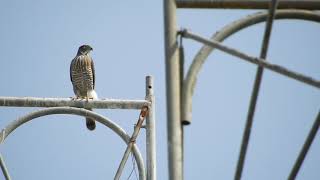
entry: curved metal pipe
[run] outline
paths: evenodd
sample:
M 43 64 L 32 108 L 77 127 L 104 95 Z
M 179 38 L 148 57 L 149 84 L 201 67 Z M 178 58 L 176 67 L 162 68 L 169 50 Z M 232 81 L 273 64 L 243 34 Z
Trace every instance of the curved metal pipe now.
M 183 88 L 182 93 L 182 111 L 181 113 L 183 124 L 190 124 L 192 117 L 192 98 L 195 86 L 197 77 L 200 71 L 202 66 L 207 59 L 207 58 L 214 49 L 212 47 L 204 45 L 198 52 L 195 57 L 189 69 L 185 79 Z M 250 26 L 263 22 L 267 20 L 268 12 L 259 12 L 254 14 L 253 14 L 246 17 L 238 20 L 226 26 L 220 31 L 219 31 L 212 36 L 211 39 L 222 42 L 223 41 L 230 36 L 239 31 Z M 275 15 L 275 19 L 279 20 L 280 19 L 291 19 L 306 20 L 316 22 L 320 22 L 320 14 L 312 11 L 302 10 L 278 10 Z
M 52 108 L 48 108 L 36 111 L 19 118 L 12 122 L 8 125 L 1 131 L 0 138 L 0 143 L 2 143 L 10 133 L 12 133 L 15 129 L 28 122 L 36 118 L 48 115 L 57 114 L 70 114 L 88 117 L 92 118 L 111 129 L 112 130 L 121 137 L 123 141 L 127 144 L 129 143 L 130 139 L 130 137 L 122 128 L 112 121 L 108 119 L 108 118 L 94 112 L 79 108 L 69 107 L 54 107 Z M 133 148 L 133 154 L 137 163 L 139 174 L 139 179 L 141 180 L 146 180 L 144 162 L 142 158 L 142 156 L 137 146 L 134 143 Z

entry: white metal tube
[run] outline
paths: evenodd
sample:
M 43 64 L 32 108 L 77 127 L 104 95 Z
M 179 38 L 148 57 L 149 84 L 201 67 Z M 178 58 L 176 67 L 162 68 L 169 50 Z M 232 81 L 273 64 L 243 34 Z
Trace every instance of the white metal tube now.
M 27 107 L 66 107 L 64 106 L 83 108 L 108 109 L 140 109 L 144 106 L 148 106 L 149 105 L 148 101 L 144 100 L 130 100 L 114 99 L 110 99 L 88 100 L 90 101 L 82 100 L 74 100 L 70 98 L 50 98 L 28 97 L 0 97 L 0 106 L 4 106 Z
M 148 114 L 146 120 L 146 147 L 147 159 L 146 163 L 147 173 L 147 179 L 150 180 L 155 180 L 157 179 L 156 172 L 156 134 L 155 113 L 155 100 L 154 93 L 153 80 L 151 76 L 147 76 L 146 79 L 146 100 L 150 102 L 150 104 Z

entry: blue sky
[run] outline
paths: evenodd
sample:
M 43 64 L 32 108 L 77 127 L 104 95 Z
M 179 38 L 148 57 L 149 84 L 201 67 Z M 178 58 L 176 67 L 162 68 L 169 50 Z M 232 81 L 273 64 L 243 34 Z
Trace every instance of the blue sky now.
M 83 44 L 90 44 L 94 50 L 92 54 L 96 67 L 96 89 L 100 98 L 144 99 L 145 94 L 145 76 L 150 75 L 154 76 L 156 101 L 158 180 L 167 179 L 167 151 L 163 22 L 162 1 L 149 1 L 145 0 L 124 2 L 108 1 L 62 1 L 36 0 L 32 2 L 12 0 L 3 2 L 0 8 L 0 29 L 2 69 L 0 73 L 1 87 L 1 96 L 72 97 L 73 93 L 69 75 L 69 65 L 79 46 Z M 232 179 L 234 173 L 256 68 L 255 66 L 215 50 L 209 57 L 199 75 L 193 99 L 193 120 L 191 125 L 185 128 L 185 179 Z M 41 118 L 26 124 L 9 136 L 0 148 L 13 179 L 80 179 L 112 179 L 126 147 L 114 133 L 99 124 L 94 132 L 87 131 L 82 117 L 58 115 Z M 286 179 L 290 170 L 320 107 L 320 90 L 265 70 L 244 171 L 242 179 Z M 267 58 L 272 62 L 311 76 L 320 80 L 318 47 L 320 26 L 315 23 L 291 20 L 275 22 Z M 257 11 L 239 10 L 193 10 L 178 10 L 178 26 L 188 28 L 207 37 L 233 21 Z M 259 54 L 265 24 L 259 24 L 242 31 L 228 39 L 223 43 L 253 55 Z M 319 179 L 320 146 L 318 134 L 297 179 Z M 120 125 L 130 134 L 140 112 L 131 110 L 95 110 Z M 37 108 L 12 108 L 2 107 L 0 111 L 1 117 L 0 128 L 17 118 Z M 187 68 L 202 45 L 190 40 L 184 40 Z M 143 130 L 138 139 L 138 145 L 145 156 L 145 134 Z M 122 179 L 127 179 L 133 165 L 129 160 Z

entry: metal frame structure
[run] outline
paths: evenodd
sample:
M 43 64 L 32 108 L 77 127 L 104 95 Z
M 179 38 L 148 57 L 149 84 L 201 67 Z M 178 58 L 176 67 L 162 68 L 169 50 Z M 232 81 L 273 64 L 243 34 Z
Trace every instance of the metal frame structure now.
M 133 154 L 138 167 L 139 177 L 140 180 L 156 180 L 156 153 L 155 124 L 154 104 L 153 81 L 151 76 L 146 76 L 146 100 L 119 100 L 113 99 L 85 101 L 79 100 L 72 100 L 69 98 L 35 98 L 29 97 L 25 98 L 11 97 L 0 97 L 0 106 L 31 107 L 50 107 L 48 108 L 39 110 L 28 114 L 13 121 L 2 130 L 0 136 L 0 145 L 6 138 L 6 137 L 23 124 L 39 117 L 55 114 L 69 114 L 93 118 L 93 119 L 109 128 L 121 137 L 123 141 L 127 144 L 127 148 L 114 179 L 117 180 L 120 178 L 122 171 L 131 150 Z M 131 137 L 119 126 L 108 118 L 94 112 L 83 109 L 88 107 L 92 108 L 109 109 L 141 109 L 141 111 L 138 122 L 135 127 L 133 135 Z M 145 169 L 143 158 L 135 142 L 144 119 L 146 117 L 145 129 L 146 127 L 146 160 L 147 168 Z M 1 154 L 0 155 L 0 166 L 6 180 L 10 180 L 11 179 Z
M 167 109 L 168 117 L 167 121 L 168 141 L 169 180 L 183 180 L 183 125 L 187 125 L 191 123 L 192 113 L 192 98 L 197 76 L 203 64 L 211 52 L 215 49 L 217 49 L 251 63 L 258 65 L 255 81 L 252 93 L 245 127 L 244 131 L 237 165 L 234 178 L 236 180 L 240 180 L 242 174 L 254 116 L 258 96 L 264 68 L 320 89 L 320 81 L 313 78 L 278 65 L 269 63 L 266 60 L 273 21 L 280 19 L 296 19 L 316 22 L 320 23 L 320 14 L 312 10 L 320 10 L 320 0 L 300 0 L 296 1 L 290 0 L 253 0 L 223 0 L 219 1 L 207 0 L 164 0 L 165 48 L 165 52 L 167 96 Z M 216 33 L 209 39 L 193 33 L 188 30 L 177 31 L 176 14 L 177 8 L 218 8 L 241 9 L 269 9 L 269 11 L 256 13 L 231 23 Z M 261 50 L 259 57 L 250 56 L 236 49 L 223 45 L 221 42 L 233 34 L 243 29 L 266 20 L 266 25 Z M 179 48 L 178 37 L 183 38 L 188 38 L 204 44 L 195 57 L 184 78 L 183 55 L 183 49 Z M 288 179 L 293 180 L 297 174 L 320 125 L 320 114 L 316 120 L 293 167 Z

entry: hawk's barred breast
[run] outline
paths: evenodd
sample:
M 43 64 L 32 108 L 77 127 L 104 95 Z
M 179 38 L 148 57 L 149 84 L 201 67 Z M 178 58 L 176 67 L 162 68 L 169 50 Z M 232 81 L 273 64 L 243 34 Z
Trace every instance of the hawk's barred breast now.
M 78 55 L 72 60 L 71 67 L 71 73 L 74 90 L 76 95 L 82 97 L 87 97 L 87 94 L 89 91 L 94 89 L 94 74 L 92 65 L 93 63 L 91 57 L 87 55 Z

